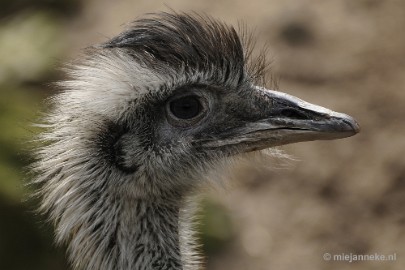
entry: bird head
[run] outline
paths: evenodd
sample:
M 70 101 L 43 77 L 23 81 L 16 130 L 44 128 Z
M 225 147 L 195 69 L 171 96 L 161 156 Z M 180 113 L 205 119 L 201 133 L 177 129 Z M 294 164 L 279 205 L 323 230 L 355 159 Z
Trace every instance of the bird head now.
M 354 135 L 359 131 L 358 124 L 349 116 L 314 105 L 282 92 L 270 90 L 256 84 L 258 75 L 250 69 L 247 50 L 234 28 L 205 16 L 164 13 L 144 19 L 139 19 L 124 32 L 104 43 L 89 49 L 84 60 L 69 69 L 70 79 L 60 84 L 65 90 L 54 99 L 54 110 L 49 117 L 50 129 L 42 138 L 52 142 L 42 150 L 42 167 L 49 167 L 48 179 L 56 173 L 84 182 L 88 179 L 108 179 L 97 184 L 104 188 L 110 185 L 139 196 L 184 190 L 194 186 L 206 171 L 222 160 L 236 155 L 280 145 L 305 141 L 342 138 Z M 46 181 L 50 187 L 53 181 Z

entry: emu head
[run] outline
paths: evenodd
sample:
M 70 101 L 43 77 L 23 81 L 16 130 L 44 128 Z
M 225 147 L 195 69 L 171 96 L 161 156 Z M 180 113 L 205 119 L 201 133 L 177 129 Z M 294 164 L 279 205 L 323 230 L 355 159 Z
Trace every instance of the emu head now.
M 80 182 L 92 181 L 103 176 L 108 183 L 139 195 L 171 191 L 193 185 L 204 171 L 224 158 L 242 153 L 300 141 L 341 138 L 353 135 L 359 131 L 357 123 L 351 117 L 303 101 L 292 96 L 255 85 L 260 75 L 249 69 L 246 49 L 233 28 L 206 17 L 172 14 L 161 14 L 151 18 L 138 20 L 126 31 L 99 46 L 89 49 L 84 60 L 68 70 L 71 79 L 60 84 L 64 91 L 54 98 L 54 109 L 47 120 L 51 127 L 42 137 L 50 144 L 42 150 L 40 168 L 48 173 L 80 178 Z M 54 178 L 42 177 L 49 186 Z
M 197 185 L 206 172 L 225 159 L 240 154 L 290 143 L 322 139 L 334 139 L 352 136 L 360 130 L 353 118 L 306 102 L 281 92 L 269 90 L 257 85 L 259 74 L 249 68 L 248 49 L 244 48 L 240 38 L 233 28 L 209 18 L 182 14 L 160 14 L 150 18 L 137 20 L 129 29 L 105 43 L 89 49 L 83 59 L 68 69 L 69 79 L 59 84 L 64 90 L 53 99 L 53 109 L 45 120 L 48 124 L 48 130 L 40 136 L 47 144 L 39 151 L 39 160 L 35 167 L 39 174 L 37 181 L 42 183 L 42 209 L 49 212 L 57 227 L 58 241 L 71 241 L 72 257 L 89 254 L 88 261 L 93 260 L 91 250 L 109 246 L 95 231 L 101 230 L 106 232 L 115 229 L 113 220 L 119 219 L 120 202 L 129 197 L 145 199 L 167 197 L 179 197 Z M 89 238 L 100 246 L 87 244 Z M 74 249 L 75 245 L 83 249 Z

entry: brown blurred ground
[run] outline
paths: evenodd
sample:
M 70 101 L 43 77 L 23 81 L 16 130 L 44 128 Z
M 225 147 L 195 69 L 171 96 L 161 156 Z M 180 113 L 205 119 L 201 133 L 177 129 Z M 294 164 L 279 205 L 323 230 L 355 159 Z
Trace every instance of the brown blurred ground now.
M 80 54 L 80 48 L 105 40 L 121 31 L 124 24 L 147 12 L 167 11 L 171 8 L 177 11 L 195 11 L 207 13 L 226 22 L 236 25 L 241 19 L 251 28 L 256 28 L 258 44 L 269 44 L 269 59 L 273 59 L 273 74 L 280 79 L 280 89 L 309 101 L 354 116 L 362 127 L 361 133 L 355 137 L 337 141 L 304 143 L 283 147 L 285 151 L 293 156 L 297 161 L 278 162 L 270 169 L 242 169 L 236 187 L 231 190 L 214 192 L 210 196 L 210 200 L 225 207 L 232 220 L 232 233 L 216 252 L 207 254 L 207 268 L 211 270 L 232 269 L 236 270 L 249 269 L 405 269 L 405 91 L 405 0 L 340 0 L 333 1 L 311 0 L 261 1 L 217 1 L 194 2 L 182 0 L 164 2 L 94 0 L 84 2 L 81 12 L 68 21 L 63 29 L 70 58 Z M 323 253 L 340 254 L 396 254 L 396 261 L 340 262 L 324 261 Z

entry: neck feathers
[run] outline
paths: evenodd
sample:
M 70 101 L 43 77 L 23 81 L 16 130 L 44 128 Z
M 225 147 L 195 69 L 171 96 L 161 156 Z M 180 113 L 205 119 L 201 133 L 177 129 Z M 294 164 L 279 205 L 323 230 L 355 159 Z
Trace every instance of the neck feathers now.
M 183 269 L 183 264 L 181 255 L 179 230 L 180 222 L 180 206 L 176 203 L 168 203 L 158 200 L 154 201 L 133 199 L 125 201 L 118 226 L 116 247 L 120 250 L 118 258 L 118 265 L 120 269 L 170 269 L 177 270 Z
M 191 225 L 189 218 L 192 214 L 192 209 L 185 209 L 180 206 L 180 202 L 169 202 L 160 198 L 153 200 L 130 198 L 123 200 L 112 200 L 100 197 L 98 201 L 94 203 L 94 211 L 92 215 L 84 212 L 82 219 L 75 217 L 75 230 L 70 230 L 69 241 L 70 259 L 77 268 L 106 270 L 113 269 L 125 270 L 130 269 L 138 269 L 153 270 L 157 269 L 178 270 L 194 270 L 199 269 L 199 259 L 194 247 L 193 233 L 190 229 Z M 62 233 L 64 224 L 59 224 L 58 233 Z
M 190 218 L 193 212 L 191 208 L 194 204 L 190 204 L 182 193 L 169 191 L 170 197 L 162 193 L 148 196 L 141 194 L 134 193 L 129 183 L 144 184 L 153 180 L 140 179 L 120 171 L 102 159 L 87 155 L 81 146 L 79 140 L 72 139 L 69 145 L 75 145 L 69 151 L 74 153 L 67 153 L 60 144 L 51 144 L 42 154 L 41 162 L 36 168 L 42 173 L 36 181 L 43 184 L 41 194 L 43 198 L 41 207 L 43 212 L 47 212 L 56 227 L 57 242 L 67 244 L 69 251 L 69 257 L 76 269 L 98 269 L 102 270 L 117 269 L 123 270 L 134 269 L 143 269 L 192 270 L 199 269 L 198 257 L 194 251 L 192 233 L 190 229 Z

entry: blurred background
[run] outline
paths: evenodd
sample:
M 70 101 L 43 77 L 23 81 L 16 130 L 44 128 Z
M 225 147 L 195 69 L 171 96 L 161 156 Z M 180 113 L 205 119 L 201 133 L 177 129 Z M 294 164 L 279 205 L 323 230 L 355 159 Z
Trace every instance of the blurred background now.
M 125 24 L 147 12 L 176 10 L 204 12 L 235 26 L 241 21 L 254 30 L 258 45 L 269 44 L 268 57 L 273 61 L 272 70 L 273 76 L 279 79 L 279 89 L 314 103 L 354 116 L 362 126 L 362 132 L 355 137 L 337 141 L 300 143 L 282 148 L 294 157 L 293 161 L 278 161 L 262 169 L 247 167 L 238 171 L 235 187 L 225 191 L 213 191 L 204 200 L 202 211 L 201 237 L 207 268 L 211 270 L 230 269 L 236 270 L 301 269 L 405 269 L 405 31 L 405 0 L 336 0 L 332 1 L 314 0 L 237 0 L 177 1 L 39 0 L 0 0 L 0 269 L 11 270 L 30 269 L 68 269 L 63 247 L 54 247 L 52 228 L 32 212 L 35 202 L 26 198 L 32 191 L 25 185 L 24 169 L 32 159 L 27 142 L 36 132 L 30 125 L 44 108 L 43 100 L 56 91 L 50 84 L 64 77 L 58 69 L 62 63 L 79 55 L 82 48 L 104 41 L 120 32 Z M 396 261 L 335 262 L 323 260 L 323 253 L 340 254 L 396 254 Z

